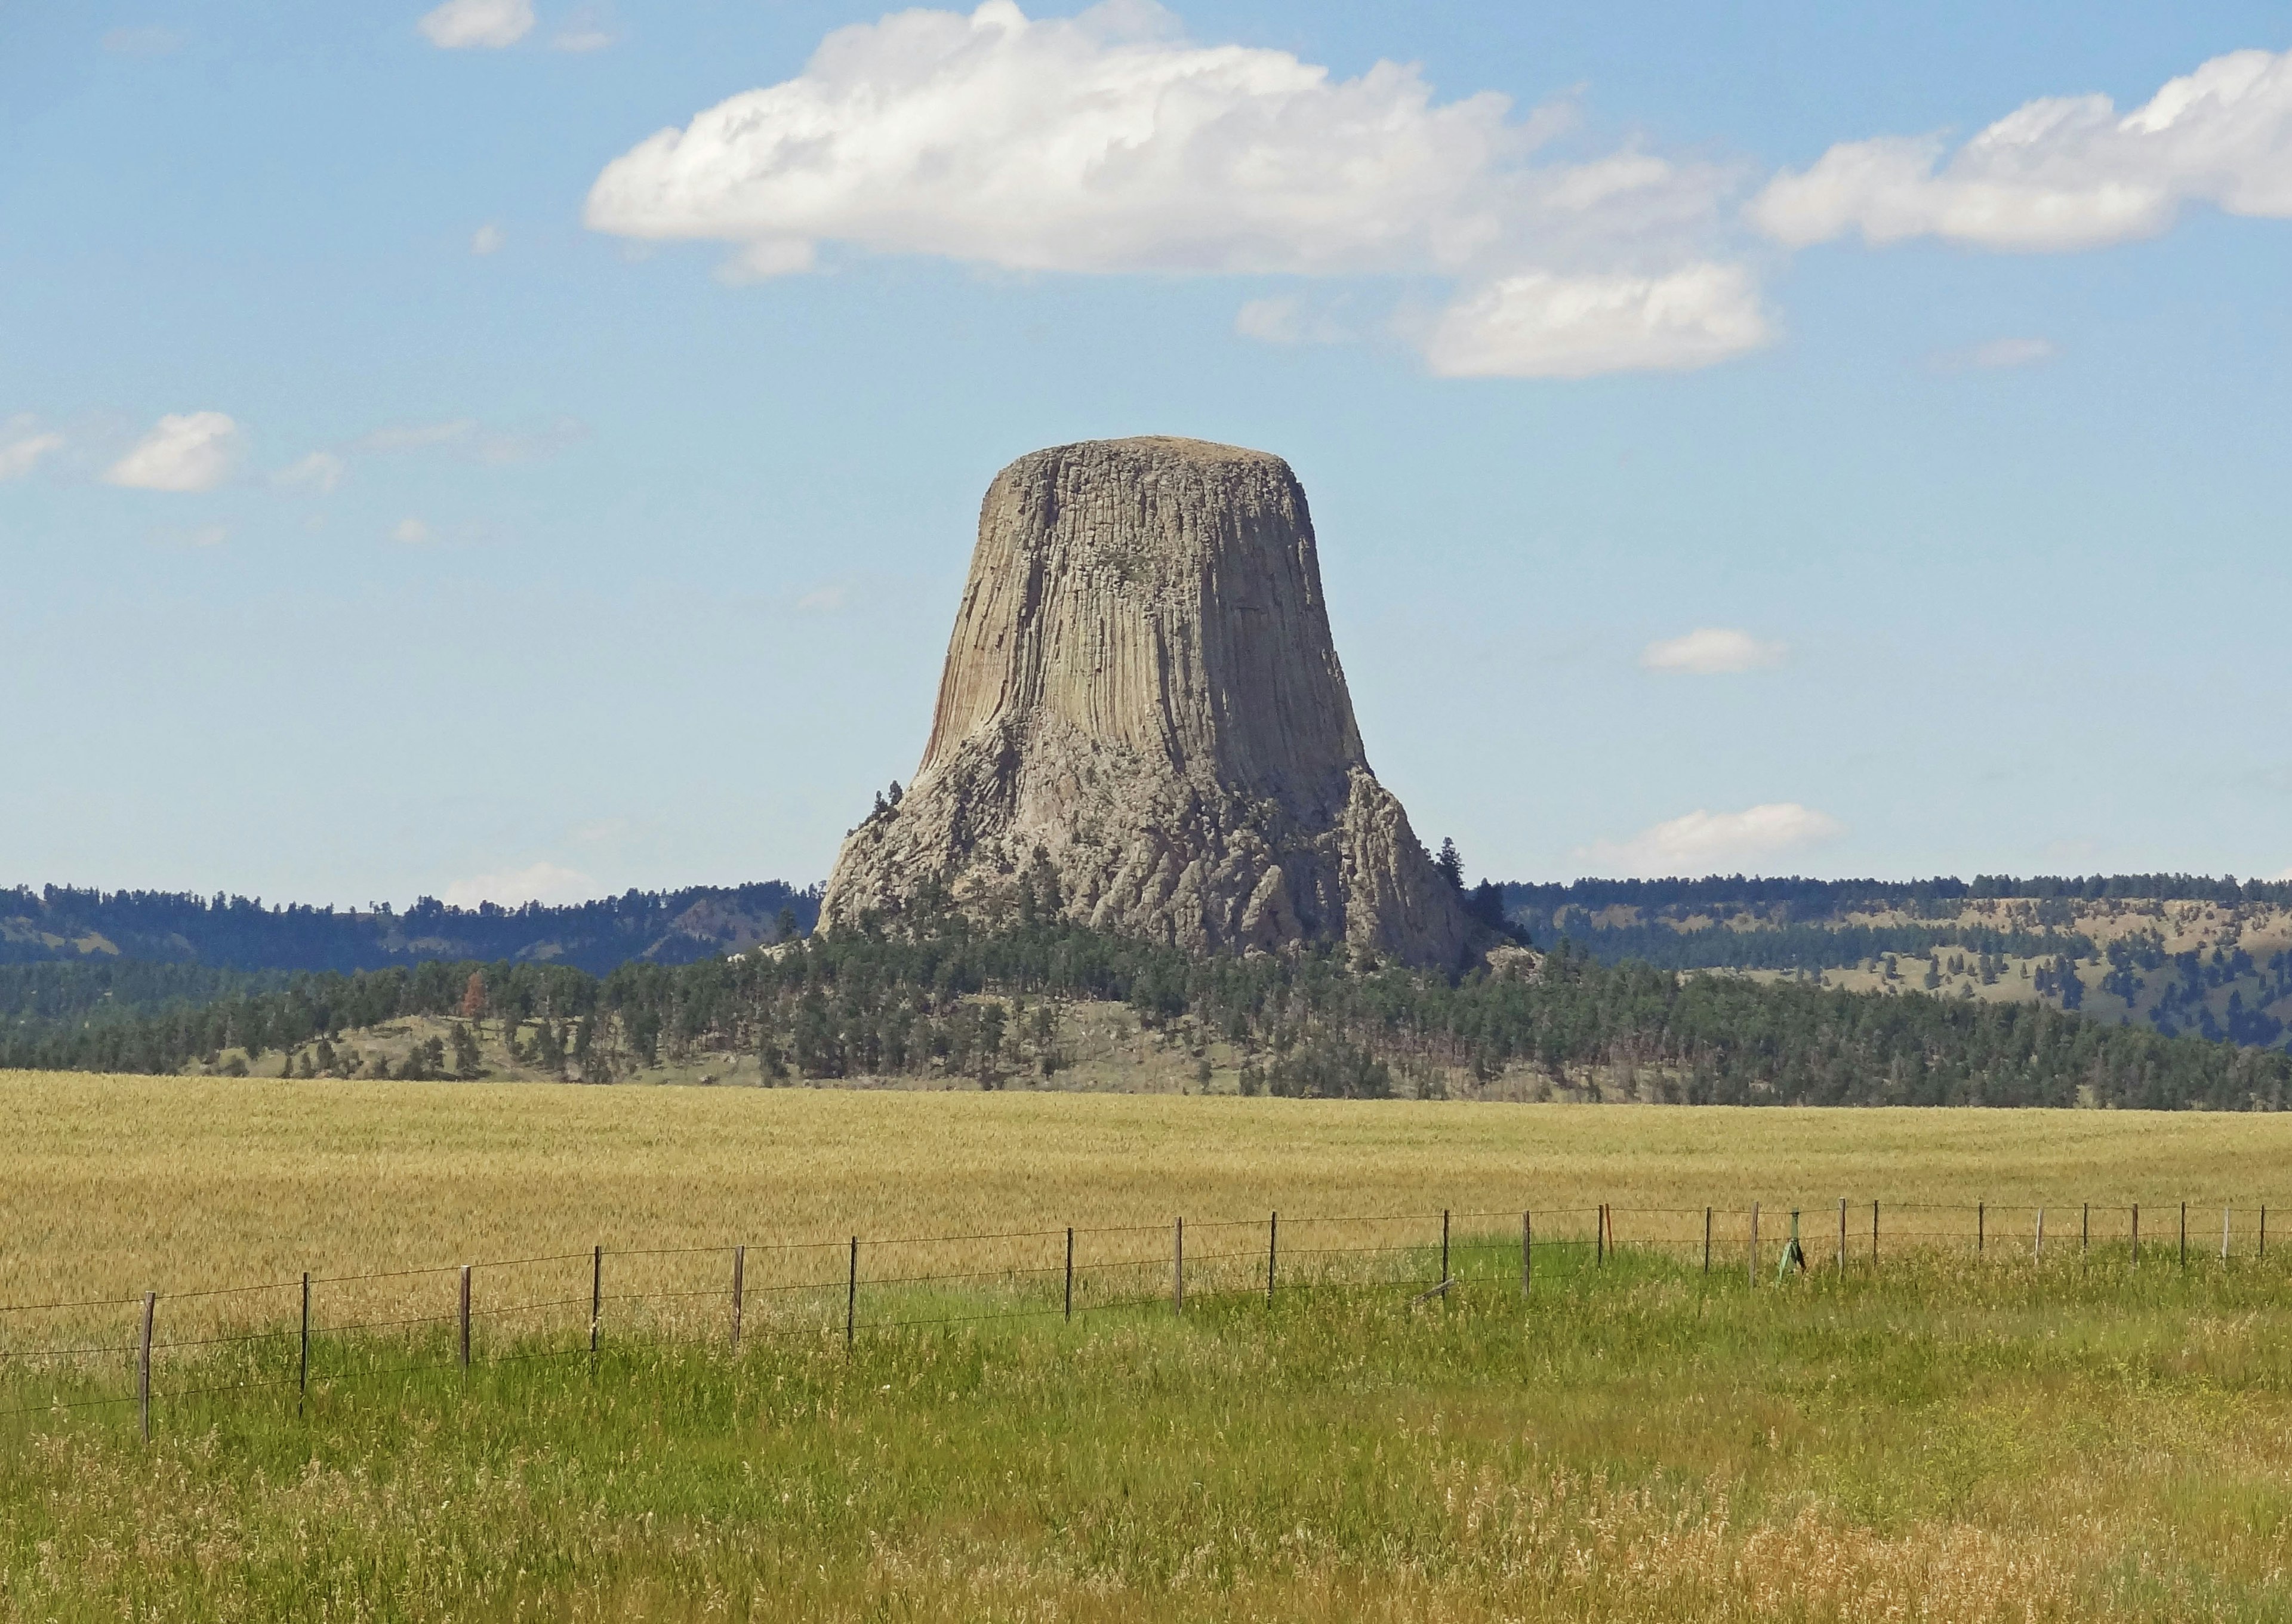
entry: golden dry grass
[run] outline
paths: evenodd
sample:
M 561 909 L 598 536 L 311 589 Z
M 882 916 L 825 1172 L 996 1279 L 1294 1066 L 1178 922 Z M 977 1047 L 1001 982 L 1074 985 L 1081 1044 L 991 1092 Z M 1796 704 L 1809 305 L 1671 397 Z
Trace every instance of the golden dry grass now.
M 1828 1208 L 1840 1196 L 1864 1202 L 2054 1203 L 2056 1238 L 2075 1203 L 2194 1203 L 2216 1246 L 2220 1205 L 2292 1198 L 2292 1119 L 2251 1116 L 1976 1111 L 1731 1109 L 1205 1098 L 1142 1095 L 158 1079 L 0 1072 L 0 1302 L 155 1287 L 177 1292 L 262 1280 L 576 1250 L 1116 1224 L 1315 1214 L 1545 1209 L 1611 1202 L 1626 1208 Z

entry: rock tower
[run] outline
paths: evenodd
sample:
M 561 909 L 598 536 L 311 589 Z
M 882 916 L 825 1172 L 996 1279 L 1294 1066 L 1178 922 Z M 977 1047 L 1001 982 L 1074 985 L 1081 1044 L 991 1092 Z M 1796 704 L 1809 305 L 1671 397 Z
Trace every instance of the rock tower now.
M 1443 967 L 1462 963 L 1477 933 L 1465 909 L 1367 763 L 1328 620 L 1305 493 L 1285 461 L 1262 452 L 1183 439 L 1154 437 L 1073 444 L 1031 453 L 1001 471 L 985 495 L 969 578 L 950 641 L 928 747 L 905 797 L 873 814 L 843 845 L 821 909 L 824 929 L 851 928 L 869 914 L 891 925 L 928 895 L 989 917 L 1026 907 L 1198 950 L 1263 950 L 1328 940 L 1382 957 Z

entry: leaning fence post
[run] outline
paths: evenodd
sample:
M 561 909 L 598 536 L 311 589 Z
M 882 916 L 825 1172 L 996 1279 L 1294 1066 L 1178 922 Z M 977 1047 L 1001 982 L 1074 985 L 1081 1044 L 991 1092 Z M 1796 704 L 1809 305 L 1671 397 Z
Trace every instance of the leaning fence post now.
M 847 1275 L 847 1310 L 845 1325 L 847 1350 L 851 1346 L 855 1333 L 856 1313 L 857 1259 L 860 1241 L 855 1234 L 850 1240 Z
M 2221 1261 L 2225 1264 L 2230 1258 L 2231 1207 L 2224 1207 L 2221 1248 Z
M 1269 1221 L 1268 1263 L 1267 1273 L 1267 1299 L 1269 1306 L 1273 1303 L 1278 1257 L 1278 1209 L 1270 1213 Z
M 1530 1294 L 1532 1281 L 1532 1219 L 1530 1211 L 1524 1208 L 1522 1216 L 1521 1274 L 1522 1295 L 1525 1298 Z
M 1846 1271 L 1847 1251 L 1847 1200 L 1841 1197 L 1838 1203 L 1838 1236 L 1837 1264 L 1838 1273 L 1843 1276 Z
M 2037 1208 L 2035 1223 L 2035 1234 L 2033 1248 L 2033 1262 L 2041 1262 L 2044 1236 L 2044 1209 L 2041 1206 Z
M 1183 1219 L 1181 1216 L 1174 1220 L 1173 1265 L 1173 1298 L 1174 1314 L 1182 1314 L 1184 1281 L 1183 1266 Z
M 1450 1279 L 1450 1209 L 1442 1209 L 1441 1253 L 1440 1280 L 1444 1283 Z
M 141 1434 L 147 1443 L 150 1435 L 151 1361 L 156 1292 L 147 1291 L 144 1297 L 141 1323 L 138 1392 Z
M 1595 1213 L 1595 1266 L 1604 1266 L 1607 1232 L 1607 1203 L 1598 1203 Z
M 733 1259 L 730 1313 L 730 1349 L 735 1354 L 738 1352 L 744 1309 L 745 1244 L 735 1244 Z
M 472 1264 L 465 1264 L 460 1267 L 459 1284 L 459 1365 L 465 1377 L 471 1361 Z
M 589 1328 L 589 1351 L 591 1369 L 593 1374 L 599 1345 L 601 1310 L 601 1245 L 597 1245 L 593 1251 L 593 1277 L 592 1312 Z
M 1063 1311 L 1065 1319 L 1070 1321 L 1072 1314 L 1074 1269 L 1074 1228 L 1068 1225 L 1066 1232 Z
M 301 1411 L 307 1394 L 309 1362 L 311 1313 L 311 1277 L 307 1270 L 303 1273 L 302 1282 L 300 1356 L 298 1373 L 298 1415 Z
M 1759 1262 L 1759 1204 L 1755 1201 L 1750 1208 L 1748 1263 L 1748 1276 L 1750 1284 L 1755 1288 L 1757 1282 Z

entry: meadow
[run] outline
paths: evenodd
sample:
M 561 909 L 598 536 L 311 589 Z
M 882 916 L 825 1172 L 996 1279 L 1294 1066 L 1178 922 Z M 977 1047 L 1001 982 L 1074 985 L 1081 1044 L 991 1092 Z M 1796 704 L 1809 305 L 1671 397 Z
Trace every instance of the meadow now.
M 303 1394 L 278 1299 L 226 1297 L 269 1340 L 174 1350 L 148 1444 L 129 1410 L 48 1410 L 0 1421 L 0 1618 L 1201 1618 L 1924 1620 L 2275 1619 L 2292 1612 L 2292 1258 L 2248 1227 L 2292 1144 L 2280 1118 L 2174 1113 L 1720 1110 L 1104 1095 L 157 1079 L 0 1075 L 0 1302 L 190 1290 L 556 1253 L 573 1305 L 545 1323 L 489 1325 L 465 1374 L 447 1322 L 330 1337 Z M 1010 1280 L 875 1285 L 848 1345 L 836 1310 L 774 1316 L 761 1292 L 737 1353 L 723 1335 L 722 1249 L 734 1242 L 995 1233 L 1032 1248 L 1070 1223 L 1138 1236 L 1140 1300 L 1008 1318 Z M 1811 1271 L 1751 1280 L 1737 1248 L 1705 1274 L 1692 1241 L 1699 1208 L 1809 1209 Z M 612 1301 L 594 1360 L 582 1339 L 590 1245 L 634 1272 L 642 1248 L 697 1247 L 691 1316 Z M 1257 1263 L 1272 1209 L 1289 1237 L 1317 1218 L 1400 1222 L 1381 1274 L 1288 1256 L 1271 1303 Z M 2037 1256 L 2027 1215 L 2090 1200 L 2159 1212 L 2140 1265 L 2113 1229 L 2081 1249 L 2063 1216 Z M 1182 1213 L 1201 1252 L 1182 1316 L 1166 1300 L 1168 1224 Z M 1900 1248 L 1868 1257 L 1858 1226 L 1865 1200 L 1901 1208 Z M 1550 1214 L 1532 1289 L 1521 1290 L 1516 1211 Z M 1856 1202 L 1856 1246 L 1839 1269 L 1821 1223 L 1842 1195 Z M 1441 1208 L 1459 1213 L 1449 1291 L 1431 1297 Z M 1614 1203 L 1620 1249 L 1598 1259 L 1582 1209 Z M 2208 1214 L 2183 1267 L 2162 1213 Z M 1996 1227 L 1919 1244 L 1978 1200 Z M 2220 1207 L 2235 1203 L 2234 1256 L 2216 1256 Z M 24 1371 L 2 1366 L 0 1401 L 32 1392 Z M 452 1277 L 409 1276 L 441 1307 Z

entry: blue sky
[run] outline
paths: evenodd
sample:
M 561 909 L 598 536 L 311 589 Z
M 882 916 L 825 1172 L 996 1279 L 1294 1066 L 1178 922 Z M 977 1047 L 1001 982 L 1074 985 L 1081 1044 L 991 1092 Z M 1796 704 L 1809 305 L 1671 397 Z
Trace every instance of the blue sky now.
M 906 13 L 819 4 L 41 4 L 0 0 L 0 555 L 7 561 L 0 880 L 194 888 L 318 901 L 544 895 L 823 873 L 875 788 L 914 770 L 982 490 L 998 466 L 1036 446 L 1122 432 L 1191 433 L 1284 454 L 1311 495 L 1336 627 L 1372 761 L 1429 842 L 1453 835 L 1476 876 L 1748 870 L 1866 875 L 2174 869 L 2277 875 L 2292 864 L 2292 752 L 2279 724 L 2292 391 L 2292 24 L 2261 5 L 1303 6 Z

